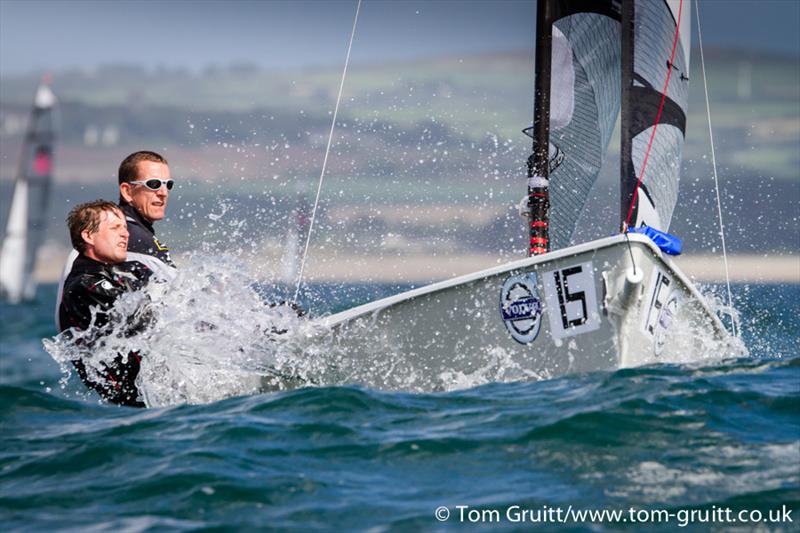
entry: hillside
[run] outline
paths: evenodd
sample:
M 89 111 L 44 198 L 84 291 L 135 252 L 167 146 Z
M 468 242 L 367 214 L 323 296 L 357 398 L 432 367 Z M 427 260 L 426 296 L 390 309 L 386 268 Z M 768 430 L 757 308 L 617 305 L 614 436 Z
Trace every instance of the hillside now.
M 171 70 L 148 71 L 128 66 L 56 73 L 54 88 L 61 100 L 62 130 L 57 157 L 57 182 L 50 237 L 66 244 L 63 218 L 71 204 L 100 196 L 114 198 L 116 165 L 128 152 L 147 147 L 165 153 L 181 186 L 173 193 L 170 217 L 163 227 L 174 246 L 189 247 L 198 237 L 225 247 L 227 230 L 207 216 L 225 211 L 224 224 L 244 222 L 254 249 L 283 238 L 298 192 L 308 199 L 316 188 L 339 77 L 339 71 L 265 71 L 245 66 L 194 72 Z M 319 244 L 369 255 L 413 249 L 476 250 L 492 253 L 519 253 L 525 240 L 513 207 L 524 193 L 524 162 L 531 147 L 519 131 L 531 122 L 533 67 L 529 53 L 511 53 L 460 59 L 446 58 L 419 63 L 402 63 L 353 69 L 348 77 L 323 192 Z M 740 253 L 796 252 L 800 193 L 800 60 L 781 56 L 749 56 L 729 51 L 707 51 L 714 132 L 731 248 Z M 687 240 L 689 250 L 713 253 L 719 245 L 699 61 L 694 61 L 681 197 L 672 228 Z M 0 171 L 4 195 L 16 170 L 17 157 L 35 78 L 0 78 Z M 618 142 L 614 141 L 595 191 L 596 202 L 583 218 L 582 226 L 601 236 L 616 231 Z M 6 201 L 0 208 L 0 219 L 8 209 Z

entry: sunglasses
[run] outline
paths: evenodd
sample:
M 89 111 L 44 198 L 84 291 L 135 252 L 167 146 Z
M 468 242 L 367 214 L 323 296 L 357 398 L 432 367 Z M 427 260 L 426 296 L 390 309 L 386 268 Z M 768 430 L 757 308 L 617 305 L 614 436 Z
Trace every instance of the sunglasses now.
M 154 191 L 158 191 L 162 186 L 166 186 L 167 190 L 172 190 L 175 181 L 171 179 L 167 180 L 155 179 L 156 178 L 143 181 L 132 181 L 128 183 L 134 184 L 143 185 L 149 189 Z

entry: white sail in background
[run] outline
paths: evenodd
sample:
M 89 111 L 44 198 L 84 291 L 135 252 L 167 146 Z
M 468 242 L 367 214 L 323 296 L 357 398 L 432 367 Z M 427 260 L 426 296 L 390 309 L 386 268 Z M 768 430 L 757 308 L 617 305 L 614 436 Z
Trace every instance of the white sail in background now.
M 37 90 L 28 128 L 24 139 L 19 171 L 15 184 L 11 206 L 0 250 L 0 297 L 12 303 L 33 299 L 35 294 L 36 284 L 32 274 L 35 266 L 37 252 L 43 241 L 46 229 L 48 207 L 52 174 L 52 165 L 55 136 L 55 125 L 54 110 L 56 98 L 47 84 L 43 83 Z
M 280 265 L 280 280 L 286 284 L 290 284 L 296 281 L 299 271 L 299 255 L 301 250 L 299 241 L 300 237 L 299 233 L 293 228 L 291 228 L 287 234 Z
M 292 284 L 296 282 L 299 274 L 301 255 L 303 251 L 303 239 L 306 234 L 308 225 L 307 214 L 310 210 L 302 190 L 298 189 L 296 193 L 295 205 L 289 219 L 288 230 L 285 241 L 280 266 L 279 278 L 283 283 Z

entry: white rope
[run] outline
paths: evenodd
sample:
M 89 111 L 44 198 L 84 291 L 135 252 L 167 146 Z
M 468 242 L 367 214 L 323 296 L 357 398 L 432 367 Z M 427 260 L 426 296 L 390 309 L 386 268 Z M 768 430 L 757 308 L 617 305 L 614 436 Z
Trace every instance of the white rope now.
M 708 92 L 702 41 L 702 35 L 700 23 L 699 4 L 699 0 L 695 0 L 695 4 L 698 32 L 698 37 L 706 104 L 708 125 L 715 187 L 722 247 L 729 309 L 732 313 L 733 307 L 732 296 L 726 246 L 724 224 L 723 224 L 721 203 L 716 161 L 711 120 L 710 103 Z M 737 336 L 735 319 L 731 323 L 734 336 Z
M 361 4 L 361 0 L 358 0 L 346 56 L 344 67 L 334 111 L 319 181 L 315 200 L 310 219 L 309 227 L 306 240 L 300 268 L 298 275 L 293 301 L 297 300 L 302 279 L 316 213 L 318 206 L 324 177 L 331 146 L 338 113 L 350 58 L 351 51 Z

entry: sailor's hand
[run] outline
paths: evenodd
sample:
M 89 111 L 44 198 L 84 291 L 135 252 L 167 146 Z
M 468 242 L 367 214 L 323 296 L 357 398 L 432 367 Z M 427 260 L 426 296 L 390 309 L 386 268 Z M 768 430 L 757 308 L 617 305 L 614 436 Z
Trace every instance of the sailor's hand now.
M 278 303 L 270 303 L 269 306 L 274 308 L 275 307 L 286 307 L 290 309 L 295 312 L 298 317 L 302 317 L 306 314 L 303 308 L 296 302 L 287 300 L 284 300 Z
M 208 331 L 213 331 L 217 329 L 217 327 L 215 324 L 202 320 L 200 320 L 194 324 L 194 328 L 196 332 L 200 333 Z

